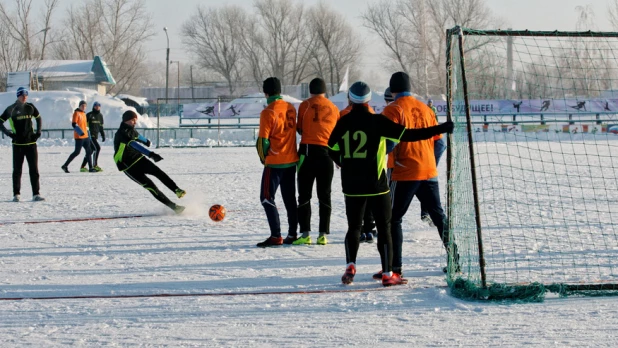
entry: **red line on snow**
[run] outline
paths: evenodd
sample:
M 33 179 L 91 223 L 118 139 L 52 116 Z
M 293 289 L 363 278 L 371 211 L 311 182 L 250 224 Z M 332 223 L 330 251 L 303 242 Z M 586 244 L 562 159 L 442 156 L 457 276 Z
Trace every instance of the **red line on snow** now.
M 403 290 L 408 289 L 430 288 L 430 286 L 407 286 L 403 287 L 399 286 L 397 287 L 369 288 L 353 289 L 310 290 L 290 291 L 267 291 L 245 292 L 209 293 L 196 293 L 174 294 L 170 293 L 154 294 L 122 295 L 89 295 L 67 296 L 31 297 L 0 298 L 0 301 L 46 300 L 59 300 L 82 299 L 120 299 L 141 298 L 182 297 L 206 297 L 249 296 L 272 295 L 299 295 L 318 294 L 341 293 L 350 293 L 375 292 L 399 289 Z M 433 288 L 441 288 L 446 286 L 439 286 Z
M 136 215 L 113 216 L 105 217 L 88 217 L 84 218 L 62 219 L 36 220 L 28 221 L 0 221 L 0 226 L 4 225 L 21 224 L 33 224 L 56 223 L 75 222 L 92 221 L 113 220 L 118 219 L 122 219 L 137 218 L 159 216 L 156 214 L 140 214 Z

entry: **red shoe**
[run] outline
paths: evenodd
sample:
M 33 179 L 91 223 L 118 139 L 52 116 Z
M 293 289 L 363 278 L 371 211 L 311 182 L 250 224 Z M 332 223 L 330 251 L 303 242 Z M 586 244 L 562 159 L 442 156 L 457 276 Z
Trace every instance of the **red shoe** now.
M 353 281 L 354 277 L 356 273 L 355 265 L 353 264 L 347 267 L 345 272 L 341 279 L 343 284 L 351 284 Z
M 408 283 L 408 280 L 403 278 L 398 274 L 397 273 L 393 273 L 390 277 L 388 275 L 384 274 L 382 276 L 382 282 L 383 286 L 404 285 Z
M 373 274 L 372 278 L 375 280 L 382 280 L 383 271 L 379 271 L 378 273 Z M 392 272 L 399 275 L 399 277 L 402 277 L 403 275 L 402 273 L 396 272 Z
M 283 238 L 281 237 L 269 237 L 263 242 L 257 244 L 257 247 L 261 247 L 264 248 L 268 247 L 279 246 L 283 244 Z

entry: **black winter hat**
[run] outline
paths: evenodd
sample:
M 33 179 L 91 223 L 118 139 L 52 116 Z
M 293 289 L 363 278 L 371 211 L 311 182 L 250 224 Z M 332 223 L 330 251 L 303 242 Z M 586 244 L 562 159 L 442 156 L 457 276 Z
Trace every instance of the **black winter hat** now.
M 391 93 L 396 93 L 407 92 L 411 91 L 411 87 L 410 78 L 408 74 L 404 72 L 395 72 L 391 77 L 389 84 L 390 89 Z
M 267 94 L 270 96 L 277 95 L 281 93 L 281 84 L 280 80 L 276 77 L 270 77 L 263 81 L 263 93 Z
M 319 78 L 315 78 L 310 82 L 309 87 L 310 94 L 319 95 L 317 94 L 322 94 L 326 93 L 326 85 L 323 79 Z
M 348 97 L 351 102 L 355 104 L 361 104 L 368 103 L 371 99 L 371 91 L 368 85 L 362 81 L 358 81 L 353 83 L 350 88 L 348 92 Z
M 123 122 L 125 122 L 138 117 L 136 113 L 130 110 L 129 110 L 125 112 L 124 111 L 122 118 Z
M 384 99 L 386 102 L 390 102 L 394 101 L 394 99 L 391 93 L 390 87 L 387 87 L 385 91 L 384 92 Z
M 85 100 L 81 100 L 79 103 L 79 106 L 86 104 L 87 106 L 87 102 Z

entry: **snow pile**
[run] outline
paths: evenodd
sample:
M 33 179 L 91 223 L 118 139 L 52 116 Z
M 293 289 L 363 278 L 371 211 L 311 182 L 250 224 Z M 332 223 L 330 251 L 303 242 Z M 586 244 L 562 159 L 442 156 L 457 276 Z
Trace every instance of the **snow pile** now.
M 97 101 L 101 104 L 101 111 L 104 116 L 106 128 L 113 128 L 121 123 L 123 113 L 128 110 L 136 110 L 124 104 L 124 102 L 115 97 L 99 95 L 96 91 L 92 90 L 75 88 L 67 91 L 29 91 L 28 102 L 33 103 L 40 113 L 42 117 L 44 129 L 70 129 L 73 111 L 77 108 L 80 100 L 84 100 L 88 103 L 87 112 L 91 110 L 94 102 Z M 2 111 L 8 106 L 15 102 L 16 98 L 14 91 L 13 92 L 0 93 L 0 107 Z M 138 120 L 137 127 L 149 128 L 155 126 L 146 115 L 138 115 Z

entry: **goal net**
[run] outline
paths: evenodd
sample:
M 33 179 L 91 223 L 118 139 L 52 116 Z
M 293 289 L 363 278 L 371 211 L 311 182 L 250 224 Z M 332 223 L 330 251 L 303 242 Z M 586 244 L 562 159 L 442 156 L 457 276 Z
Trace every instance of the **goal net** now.
M 456 27 L 447 32 L 447 115 L 455 124 L 455 131 L 449 138 L 447 207 L 450 236 L 448 283 L 454 296 L 471 299 L 516 299 L 526 301 L 542 301 L 548 291 L 560 295 L 606 295 L 618 292 L 618 99 L 618 33 L 582 32 L 484 31 Z

